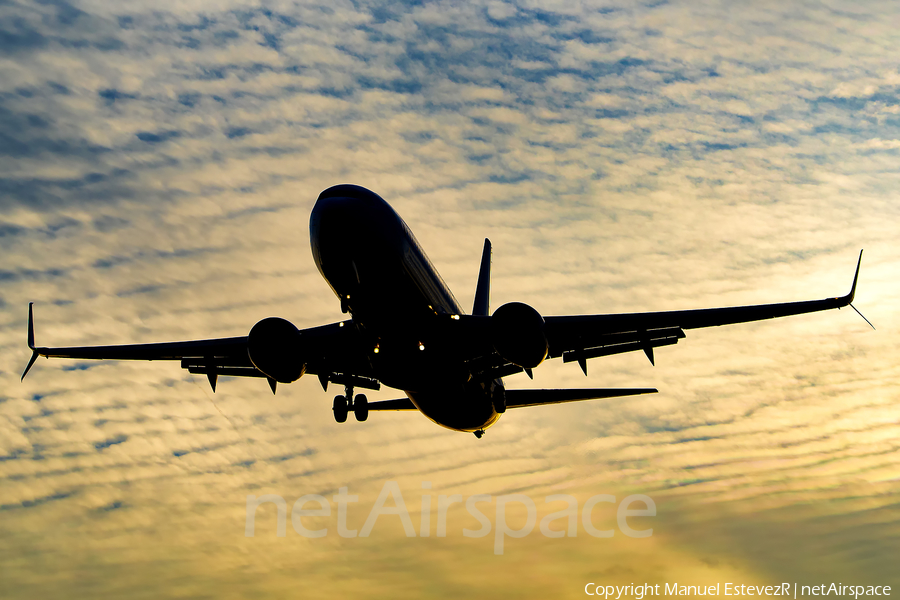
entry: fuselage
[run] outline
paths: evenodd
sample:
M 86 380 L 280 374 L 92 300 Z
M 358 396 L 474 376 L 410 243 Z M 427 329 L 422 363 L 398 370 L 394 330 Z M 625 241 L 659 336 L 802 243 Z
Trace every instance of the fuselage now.
M 310 221 L 310 238 L 313 256 L 318 269 L 340 300 L 342 309 L 350 313 L 366 356 L 377 379 L 387 386 L 402 390 L 422 413 L 439 425 L 459 431 L 475 431 L 489 427 L 500 418 L 491 401 L 492 390 L 503 384 L 499 381 L 473 382 L 454 329 L 455 317 L 465 312 L 429 260 L 407 225 L 393 209 L 375 193 L 356 185 L 337 185 L 322 192 L 313 209 Z

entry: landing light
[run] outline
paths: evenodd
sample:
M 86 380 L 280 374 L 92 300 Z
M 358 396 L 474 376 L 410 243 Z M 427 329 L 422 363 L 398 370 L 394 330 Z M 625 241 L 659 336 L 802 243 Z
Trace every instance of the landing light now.
M 339 327 L 344 327 L 344 322 L 340 322 L 339 325 Z
M 452 315 L 451 314 L 451 319 L 455 320 L 459 320 L 459 315 L 454 315 L 456 314 Z
M 374 353 L 377 354 L 381 351 L 380 350 L 379 346 L 376 345 L 374 348 Z
M 420 342 L 418 347 L 420 351 L 424 351 L 425 347 L 423 343 Z

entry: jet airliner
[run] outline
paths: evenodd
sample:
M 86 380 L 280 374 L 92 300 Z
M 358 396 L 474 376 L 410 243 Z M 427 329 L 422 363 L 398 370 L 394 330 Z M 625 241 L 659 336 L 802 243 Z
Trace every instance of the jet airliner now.
M 316 376 L 325 391 L 330 383 L 344 386 L 344 393 L 334 398 L 332 409 L 336 422 L 345 422 L 351 411 L 360 422 L 366 420 L 370 411 L 418 411 L 437 424 L 452 430 L 474 433 L 479 438 L 507 409 L 658 392 L 655 388 L 506 389 L 502 378 L 525 371 L 532 378 L 532 370 L 549 358 L 577 363 L 587 376 L 587 360 L 619 353 L 642 350 L 653 364 L 655 348 L 674 344 L 685 337 L 685 330 L 781 317 L 848 306 L 854 300 L 862 252 L 849 294 L 829 299 L 736 307 L 658 312 L 545 317 L 526 303 L 511 302 L 489 312 L 491 243 L 485 239 L 472 314 L 467 314 L 437 272 L 405 222 L 380 196 L 362 187 L 347 184 L 330 187 L 319 195 L 310 218 L 310 240 L 315 264 L 339 300 L 346 320 L 301 330 L 285 319 L 270 316 L 254 324 L 247 336 L 163 343 L 78 347 L 35 347 L 33 303 L 29 305 L 28 344 L 34 353 L 22 376 L 23 380 L 38 356 L 78 359 L 177 360 L 189 373 L 206 375 L 214 392 L 218 376 L 265 378 L 274 394 L 278 383 L 288 384 L 306 374 Z M 381 385 L 404 391 L 406 398 L 369 402 L 364 394 L 353 394 L 356 388 L 379 390 Z

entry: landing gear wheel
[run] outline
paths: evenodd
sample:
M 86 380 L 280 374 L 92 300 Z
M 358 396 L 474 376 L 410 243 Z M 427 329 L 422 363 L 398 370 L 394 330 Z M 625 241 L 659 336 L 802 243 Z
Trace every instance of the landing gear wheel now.
M 353 406 L 353 410 L 357 421 L 363 422 L 367 420 L 369 412 L 367 397 L 362 394 L 358 394 L 355 398 Z
M 479 429 L 474 432 L 474 435 L 477 437 L 475 438 L 481 439 L 484 434 L 484 430 L 483 429 Z
M 333 404 L 333 411 L 336 422 L 343 423 L 347 420 L 348 412 L 348 404 L 345 396 L 339 395 L 340 396 L 335 396 Z

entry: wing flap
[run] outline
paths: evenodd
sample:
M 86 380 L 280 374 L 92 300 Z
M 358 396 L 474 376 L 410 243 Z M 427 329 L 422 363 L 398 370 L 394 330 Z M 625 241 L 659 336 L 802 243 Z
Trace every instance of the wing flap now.
M 638 350 L 643 350 L 652 356 L 651 349 L 657 347 L 673 345 L 686 336 L 680 326 L 662 329 L 616 333 L 602 336 L 597 339 L 598 344 L 587 349 L 562 352 L 563 363 L 578 361 L 580 364 L 583 360 Z
M 253 377 L 264 378 L 268 376 L 254 367 L 217 367 L 187 366 L 186 368 L 190 374 L 200 374 L 233 377 Z

